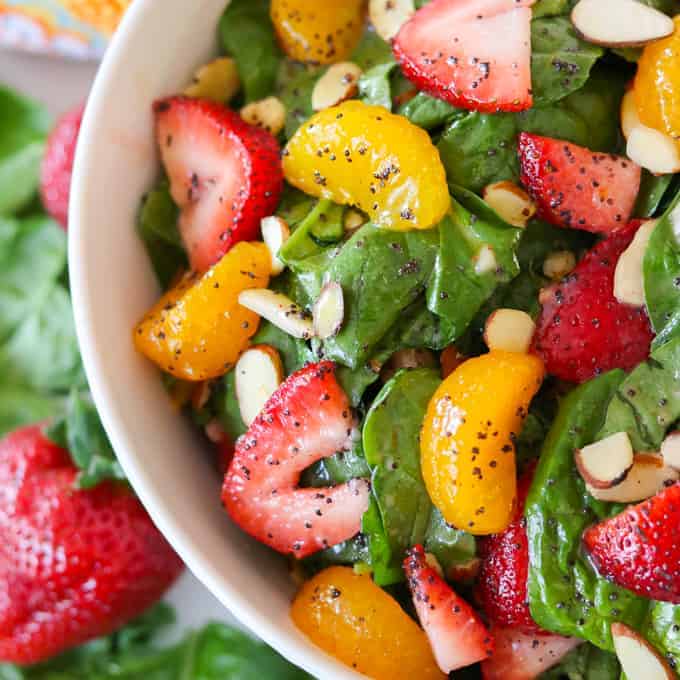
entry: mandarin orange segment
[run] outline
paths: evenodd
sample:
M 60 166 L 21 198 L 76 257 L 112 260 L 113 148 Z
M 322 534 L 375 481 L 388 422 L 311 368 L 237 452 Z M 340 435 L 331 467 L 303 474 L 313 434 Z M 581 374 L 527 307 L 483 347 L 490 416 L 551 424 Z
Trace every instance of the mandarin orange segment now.
M 297 61 L 320 64 L 325 64 L 339 62 L 349 57 L 363 35 L 365 19 L 365 4 L 364 0 L 286 0 L 272 0 L 270 10 L 272 21 L 281 46 L 288 57 Z
M 236 245 L 215 265 L 203 275 L 189 274 L 163 296 L 135 328 L 134 341 L 137 349 L 163 370 L 180 379 L 191 381 L 201 381 L 221 376 L 231 367 L 257 330 L 259 323 L 259 316 L 238 304 L 238 296 L 241 291 L 252 288 L 267 288 L 271 264 L 271 256 L 265 244 L 242 242 Z
M 393 598 L 375 584 L 369 576 L 356 574 L 351 567 L 330 567 L 319 573 L 303 585 L 293 601 L 291 615 L 295 625 L 317 645 L 325 651 L 359 672 L 378 680 L 418 679 L 423 680 L 446 678 L 437 666 L 425 633 L 401 608 Z
M 644 125 L 665 133 L 680 141 L 680 29 L 680 16 L 674 18 L 676 29 L 673 35 L 646 46 L 639 61 L 634 87 L 635 102 L 640 120 Z
M 496 533 L 505 529 L 512 522 L 516 500 L 516 469 L 514 440 L 519 433 L 530 402 L 542 383 L 544 368 L 541 360 L 532 355 L 500 351 L 492 351 L 485 355 L 465 361 L 441 384 L 429 403 L 421 434 L 421 467 L 428 494 L 449 524 L 477 535 Z
M 396 230 L 427 229 L 438 223 L 451 206 L 445 172 L 437 150 L 426 132 L 401 116 L 390 113 L 381 107 L 366 105 L 358 101 L 348 101 L 320 112 L 311 118 L 296 132 L 284 151 L 283 166 L 286 181 L 310 195 L 331 199 L 337 203 L 357 206 L 369 215 L 375 224 Z

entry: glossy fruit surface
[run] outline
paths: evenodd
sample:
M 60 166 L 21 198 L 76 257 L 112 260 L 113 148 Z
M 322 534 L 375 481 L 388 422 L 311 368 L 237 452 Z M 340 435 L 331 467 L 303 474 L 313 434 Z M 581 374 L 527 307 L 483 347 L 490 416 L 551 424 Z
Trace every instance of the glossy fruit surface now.
M 272 0 L 270 11 L 273 24 L 280 43 L 287 56 L 297 61 L 320 64 L 335 63 L 348 58 L 363 35 L 364 29 L 365 1 L 361 0 L 297 0 Z
M 446 677 L 438 668 L 425 633 L 402 609 L 397 602 L 366 575 L 357 575 L 350 567 L 329 567 L 304 583 L 294 600 L 291 611 L 292 618 L 297 627 L 322 649 L 357 671 L 377 680 L 442 679 Z
M 449 208 L 450 201 L 445 172 L 437 150 L 426 132 L 408 121 L 405 117 L 387 112 L 383 107 L 366 105 L 358 101 L 349 101 L 337 106 L 323 110 L 304 123 L 289 142 L 284 152 L 283 165 L 286 180 L 308 194 L 331 199 L 337 203 L 357 206 L 369 215 L 374 223 L 395 230 L 427 229 L 438 223 Z
M 180 379 L 200 382 L 226 373 L 258 329 L 259 316 L 238 304 L 238 296 L 241 291 L 252 288 L 267 288 L 272 257 L 264 244 L 239 242 L 218 263 L 201 276 L 194 273 L 186 275 L 177 285 L 162 296 L 134 330 L 134 341 L 138 350 L 154 362 L 163 370 Z
M 442 383 L 430 401 L 421 432 L 421 468 L 428 493 L 449 524 L 477 535 L 497 533 L 506 529 L 514 517 L 517 485 L 516 481 L 515 440 L 521 430 L 531 400 L 541 384 L 544 373 L 543 362 L 535 356 L 501 351 L 492 351 L 487 354 L 464 362 Z

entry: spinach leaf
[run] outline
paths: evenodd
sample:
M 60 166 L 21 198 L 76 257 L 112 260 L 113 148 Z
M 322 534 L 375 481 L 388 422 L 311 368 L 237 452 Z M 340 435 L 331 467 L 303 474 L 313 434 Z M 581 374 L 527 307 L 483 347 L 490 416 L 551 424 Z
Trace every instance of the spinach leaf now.
M 161 287 L 165 290 L 179 271 L 188 267 L 188 262 L 177 226 L 179 211 L 170 194 L 168 180 L 163 180 L 143 198 L 137 220 L 137 231 L 143 242 Z
M 634 215 L 641 218 L 646 218 L 653 217 L 657 212 L 674 179 L 674 175 L 664 175 L 656 176 L 645 170 L 643 170 L 641 183 L 634 211 Z
M 665 436 L 667 430 L 680 416 L 680 337 L 677 337 L 652 352 L 650 358 L 636 367 L 625 379 L 618 388 L 609 405 L 602 429 L 598 435 L 598 440 L 620 431 L 627 432 L 635 451 L 657 451 Z
M 396 61 L 388 61 L 373 67 L 361 75 L 359 82 L 359 97 L 365 104 L 381 106 L 390 111 L 392 110 L 392 91 L 390 78 L 397 65 Z
M 362 436 L 366 459 L 371 469 L 372 491 L 387 540 L 387 548 L 374 555 L 369 537 L 374 577 L 379 586 L 403 580 L 402 561 L 408 548 L 423 541 L 428 526 L 432 505 L 421 475 L 419 435 L 423 417 L 430 399 L 441 382 L 440 374 L 431 368 L 400 372 L 385 385 L 373 403 L 364 422 Z
M 680 667 L 680 606 L 664 602 L 652 602 L 643 632 L 646 638 L 651 644 L 661 651 L 673 669 L 677 672 Z
M 600 649 L 586 642 L 570 652 L 560 661 L 558 665 L 540 675 L 538 680 L 620 680 L 621 667 L 615 655 Z
M 428 309 L 451 324 L 453 340 L 462 335 L 482 305 L 500 284 L 506 283 L 517 275 L 519 268 L 515 253 L 522 231 L 507 224 L 483 201 L 475 195 L 463 189 L 455 187 L 451 210 L 439 225 L 440 243 L 432 278 L 428 287 Z M 476 261 L 483 249 L 491 249 L 496 263 L 492 270 L 480 273 L 476 269 Z
M 276 678 L 282 680 L 305 680 L 311 677 L 293 666 L 271 649 L 240 631 L 222 624 L 215 623 L 209 624 L 201 630 L 189 633 L 180 643 L 169 647 L 161 647 L 155 642 L 158 630 L 173 620 L 174 616 L 167 605 L 157 605 L 149 614 L 110 636 L 98 639 L 43 664 L 22 668 L 8 664 L 0 664 L 0 680 L 138 680 L 143 677 L 147 680 L 224 680 L 228 678 L 243 680 L 260 680 L 264 678 Z
M 216 388 L 212 393 L 207 407 L 210 412 L 214 413 L 226 433 L 231 441 L 235 442 L 237 438 L 246 432 L 247 428 L 241 416 L 238 400 L 236 395 L 235 380 L 235 371 L 231 370 L 220 380 Z
M 290 139 L 301 125 L 314 114 L 311 98 L 313 90 L 317 81 L 325 71 L 324 69 L 301 66 L 289 77 L 284 80 L 280 80 L 277 89 L 279 97 L 286 108 L 286 120 L 284 132 L 286 138 Z
M 302 565 L 308 574 L 314 574 L 329 566 L 338 565 L 356 566 L 362 564 L 366 565 L 368 570 L 370 558 L 367 538 L 362 532 L 351 539 L 316 553 L 302 560 Z
M 656 336 L 653 342 L 653 347 L 657 348 L 677 337 L 680 332 L 680 244 L 677 239 L 680 232 L 680 194 L 678 194 L 671 206 L 659 222 L 650 237 L 643 261 L 643 271 L 646 306 Z
M 533 7 L 532 14 L 534 19 L 546 16 L 558 16 L 563 14 L 567 14 L 576 3 L 577 0 L 538 0 Z
M 619 139 L 618 112 L 623 91 L 623 79 L 620 72 L 603 68 L 593 69 L 591 77 L 583 87 L 560 101 L 544 107 L 537 107 L 518 113 L 482 114 L 472 111 L 453 120 L 443 133 L 437 145 L 450 185 L 460 185 L 477 193 L 489 184 L 501 180 L 518 180 L 517 135 L 522 131 L 563 139 L 596 150 L 610 151 L 615 149 Z
M 368 478 L 370 473 L 362 448 L 361 441 L 357 440 L 350 451 L 338 453 L 332 456 L 319 461 L 304 472 L 301 478 L 301 485 L 305 487 L 326 487 L 344 483 L 357 478 Z
M 39 181 L 39 167 L 44 151 L 45 141 L 51 122 L 47 111 L 37 103 L 24 97 L 0 84 L 0 216 L 14 213 L 25 207 L 35 196 Z
M 223 50 L 235 59 L 244 90 L 246 103 L 269 96 L 274 88 L 282 56 L 277 43 L 269 13 L 269 2 L 265 0 L 231 0 L 219 23 L 219 36 Z
M 531 30 L 532 50 L 531 61 L 532 83 L 534 106 L 542 106 L 562 99 L 583 86 L 588 79 L 592 68 L 596 62 L 604 53 L 604 49 L 585 41 L 578 37 L 571 21 L 567 16 L 532 20 Z
M 525 508 L 530 559 L 528 583 L 529 601 L 532 616 L 539 626 L 562 635 L 582 637 L 602 649 L 613 651 L 609 625 L 617 619 L 639 630 L 647 614 L 648 602 L 598 576 L 580 550 L 581 534 L 586 527 L 607 515 L 611 508 L 596 501 L 586 492 L 584 484 L 575 467 L 573 456 L 574 449 L 592 442 L 603 421 L 606 407 L 624 378 L 623 372 L 618 370 L 608 373 L 578 387 L 565 398 L 544 444 L 540 460 Z
M 457 109 L 445 101 L 435 98 L 423 92 L 418 92 L 415 97 L 406 102 L 399 108 L 398 113 L 406 117 L 414 124 L 427 130 L 433 130 L 451 122 L 455 118 L 462 117 L 467 113 L 463 110 Z
M 391 46 L 385 41 L 374 31 L 366 31 L 352 54 L 351 61 L 355 63 L 365 72 L 376 66 L 393 60 L 393 55 Z
M 65 414 L 48 429 L 47 436 L 58 445 L 68 450 L 75 465 L 80 471 L 77 481 L 77 487 L 84 489 L 91 488 L 103 481 L 111 479 L 126 480 L 125 475 L 117 459 L 101 423 L 95 407 L 88 395 L 80 393 L 74 390 L 69 398 Z
M 56 395 L 42 394 L 27 386 L 20 384 L 13 384 L 5 378 L 0 386 L 0 437 L 20 426 L 26 425 L 48 419 L 63 408 L 64 397 Z
M 66 253 L 66 240 L 64 232 L 51 220 L 43 216 L 34 216 L 23 220 L 0 218 L 0 367 L 7 383 L 18 384 L 44 391 L 67 391 L 73 384 L 85 385 L 72 316 L 69 294 L 61 281 L 65 269 Z
M 447 523 L 439 510 L 433 506 L 427 529 L 425 533 L 424 546 L 427 551 L 435 555 L 445 574 L 449 573 L 452 567 L 469 562 L 476 554 L 476 542 L 474 536 L 462 530 L 457 529 Z

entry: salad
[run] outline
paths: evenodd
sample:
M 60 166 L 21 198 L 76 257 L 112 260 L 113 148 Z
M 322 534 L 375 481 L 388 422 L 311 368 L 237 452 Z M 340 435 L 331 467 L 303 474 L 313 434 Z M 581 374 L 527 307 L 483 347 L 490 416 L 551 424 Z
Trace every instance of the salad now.
M 0 679 L 5 680 L 99 680 L 153 678 L 157 680 L 213 680 L 271 678 L 300 679 L 309 677 L 261 643 L 219 622 L 178 635 L 173 607 L 160 599 L 183 571 L 183 565 L 151 521 L 127 481 L 114 456 L 88 392 L 73 325 L 66 264 L 67 205 L 73 157 L 83 106 L 65 115 L 52 129 L 52 119 L 41 106 L 0 84 L 0 376 Z
M 142 200 L 137 228 L 165 293 L 132 332 L 137 349 L 160 368 L 171 398 L 205 432 L 224 480 L 221 497 L 226 519 L 288 559 L 300 587 L 291 607 L 292 620 L 314 643 L 363 674 L 377 678 L 481 677 L 485 680 L 675 678 L 680 660 L 680 433 L 680 246 L 677 239 L 680 151 L 679 3 L 669 0 L 337 0 L 232 0 L 217 27 L 223 55 L 199 69 L 184 91 L 155 102 L 152 115 L 164 174 Z

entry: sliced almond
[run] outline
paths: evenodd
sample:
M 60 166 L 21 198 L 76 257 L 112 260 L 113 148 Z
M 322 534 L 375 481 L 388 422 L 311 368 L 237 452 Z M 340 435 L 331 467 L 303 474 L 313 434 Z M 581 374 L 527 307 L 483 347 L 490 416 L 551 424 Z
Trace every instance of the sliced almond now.
M 588 486 L 598 489 L 608 489 L 622 483 L 632 467 L 634 462 L 634 454 L 630 439 L 626 432 L 619 432 L 575 451 L 575 461 L 577 469 Z
M 191 396 L 191 400 L 192 408 L 197 411 L 201 410 L 208 402 L 210 398 L 212 390 L 212 381 L 205 381 L 196 384 Z
M 617 300 L 623 304 L 639 307 L 645 305 L 643 269 L 643 261 L 649 240 L 657 224 L 657 220 L 648 220 L 640 226 L 628 248 L 622 253 L 615 268 L 613 293 Z
M 675 141 L 668 135 L 643 125 L 638 125 L 630 131 L 627 143 L 627 153 L 628 157 L 642 167 L 655 174 L 668 174 L 680 172 L 680 151 Z
M 555 281 L 559 281 L 573 270 L 576 264 L 576 258 L 573 252 L 566 250 L 552 252 L 548 255 L 543 264 L 543 272 L 546 277 Z
M 343 220 L 343 225 L 346 232 L 351 233 L 363 226 L 367 221 L 366 217 L 360 212 L 354 209 L 348 209 L 345 213 Z
M 369 5 L 369 14 L 370 20 L 376 31 L 385 41 L 390 42 L 398 33 L 402 25 L 408 21 L 416 11 L 415 8 L 414 0 L 370 0 Z
M 571 19 L 574 26 L 584 39 L 592 43 L 612 47 L 628 47 L 641 46 L 673 34 L 674 28 L 673 20 L 663 13 L 636 0 L 580 0 L 572 10 Z
M 674 469 L 680 470 L 680 431 L 675 431 L 668 434 L 662 443 L 660 451 L 665 465 Z
M 438 364 L 434 353 L 426 349 L 406 348 L 395 352 L 381 369 L 381 378 L 384 383 L 390 380 L 399 370 L 429 367 L 434 367 Z
M 190 85 L 184 90 L 184 94 L 190 97 L 207 99 L 224 104 L 228 102 L 237 94 L 241 85 L 236 63 L 232 58 L 221 57 L 203 66 L 196 72 Z
M 490 350 L 498 350 L 519 353 L 528 353 L 535 330 L 535 324 L 533 320 L 526 312 L 512 309 L 498 309 L 493 312 L 486 321 L 484 333 L 484 340 Z
M 642 501 L 657 494 L 668 485 L 673 483 L 680 478 L 680 472 L 665 465 L 661 455 L 654 453 L 636 453 L 634 457 L 634 463 L 624 480 L 618 485 L 605 489 L 598 489 L 586 483 L 588 492 L 596 499 L 608 502 L 630 503 Z
M 628 89 L 622 99 L 620 113 L 620 120 L 622 132 L 625 138 L 628 139 L 633 129 L 641 124 L 638 113 L 633 89 Z
M 485 201 L 505 222 L 519 228 L 524 228 L 528 222 L 535 214 L 537 209 L 536 205 L 522 188 L 510 181 L 501 181 L 487 186 L 483 191 L 483 197 Z
M 290 230 L 287 223 L 281 218 L 277 216 L 269 216 L 261 219 L 261 229 L 263 240 L 270 253 L 272 265 L 271 270 L 272 274 L 276 276 L 282 272 L 285 268 L 285 264 L 279 259 L 278 254 L 281 248 L 290 236 Z
M 288 297 L 268 289 L 251 289 L 240 292 L 238 300 L 240 304 L 261 316 L 288 334 L 301 339 L 309 339 L 313 334 L 313 328 L 310 315 Z
M 344 300 L 343 291 L 341 285 L 336 282 L 329 282 L 324 285 L 316 302 L 313 308 L 313 325 L 316 335 L 322 339 L 327 339 L 337 334 L 342 326 L 344 318 Z
M 477 254 L 474 260 L 475 272 L 479 275 L 485 274 L 496 270 L 498 266 L 495 254 L 492 248 L 484 244 Z
M 317 81 L 312 92 L 311 102 L 313 110 L 320 111 L 338 104 L 354 96 L 358 90 L 358 82 L 362 72 L 359 66 L 352 62 L 340 62 L 329 67 L 325 74 Z
M 246 426 L 250 426 L 271 396 L 278 388 L 283 380 L 284 374 L 281 358 L 277 350 L 269 345 L 258 345 L 250 348 L 241 354 L 235 366 L 235 390 L 242 419 Z
M 283 129 L 285 125 L 286 115 L 286 109 L 281 100 L 276 97 L 271 96 L 264 99 L 253 102 L 242 108 L 240 112 L 241 117 L 248 123 L 255 126 L 263 128 L 275 136 L 279 134 Z
M 671 669 L 666 661 L 652 645 L 636 631 L 624 624 L 619 622 L 611 623 L 611 633 L 616 654 L 626 677 L 630 680 L 677 680 L 677 676 Z
M 212 419 L 204 426 L 204 431 L 208 439 L 215 444 L 221 444 L 227 440 L 227 435 L 222 425 L 218 419 Z

